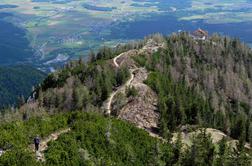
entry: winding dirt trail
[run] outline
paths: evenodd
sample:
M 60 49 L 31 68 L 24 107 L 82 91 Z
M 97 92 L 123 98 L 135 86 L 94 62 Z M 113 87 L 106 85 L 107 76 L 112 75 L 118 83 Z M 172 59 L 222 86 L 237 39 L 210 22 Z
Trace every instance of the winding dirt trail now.
M 126 83 L 119 87 L 116 91 L 112 92 L 112 93 L 108 99 L 105 107 L 106 111 L 106 112 L 109 116 L 111 113 L 111 106 L 113 99 L 116 94 L 125 90 L 126 88 L 126 87 L 130 86 L 131 83 L 134 78 L 134 74 L 133 74 L 135 70 L 138 70 L 136 69 L 132 70 L 130 70 L 130 78 Z
M 36 159 L 39 161 L 45 162 L 43 161 L 45 161 L 44 152 L 48 147 L 48 145 L 47 145 L 50 141 L 54 141 L 58 139 L 59 136 L 70 131 L 72 129 L 68 128 L 63 130 L 57 131 L 51 134 L 46 138 L 41 140 L 39 149 L 40 150 L 36 151 Z M 35 151 L 35 149 L 34 144 L 30 144 L 32 145 L 29 145 L 29 148 L 33 149 L 34 153 Z
M 54 141 L 58 139 L 59 136 L 70 131 L 72 129 L 68 128 L 63 130 L 57 131 L 51 134 L 47 137 L 41 140 L 39 148 L 39 150 L 35 152 L 35 145 L 33 144 L 31 144 L 27 147 L 30 149 L 34 152 L 36 156 L 36 160 L 44 162 L 45 161 L 44 152 L 48 147 L 48 145 L 47 145 L 50 141 Z M 7 152 L 1 149 L 0 150 L 0 158 L 5 152 Z
M 113 91 L 112 94 L 111 93 L 109 97 L 105 102 L 104 107 L 106 111 L 106 114 L 109 115 L 111 114 L 111 108 L 112 102 L 114 97 L 117 93 L 122 92 L 126 89 L 126 87 L 130 86 L 132 81 L 133 81 L 134 77 L 134 72 L 139 69 L 137 68 L 133 69 L 128 70 L 130 71 L 130 77 L 128 81 L 127 79 L 127 82 L 119 87 L 119 88 L 116 89 L 118 90 Z M 122 53 L 120 54 L 113 59 L 113 62 L 117 69 L 118 68 L 121 66 L 117 63 L 117 59 L 124 55 L 124 53 Z
M 126 62 L 126 66 L 127 64 L 128 65 L 130 73 L 130 77 L 127 82 L 122 85 L 114 91 L 112 92 L 108 98 L 103 104 L 103 108 L 108 116 L 110 116 L 112 111 L 112 103 L 116 95 L 120 92 L 124 92 L 127 86 L 143 86 L 143 83 L 141 79 L 138 78 L 136 78 L 140 76 L 136 74 L 138 73 L 137 71 L 142 69 L 144 68 L 140 68 L 135 65 L 131 65 L 129 59 L 128 63 Z M 147 43 L 144 47 L 132 53 L 135 54 L 147 53 L 152 53 L 158 51 L 159 48 L 164 47 L 164 45 L 163 43 L 159 44 L 152 41 L 154 40 L 151 40 L 147 42 Z M 117 68 L 118 68 L 123 64 L 125 65 L 125 64 L 120 62 L 120 58 L 123 56 L 126 56 L 122 59 L 124 59 L 124 63 L 126 60 L 127 62 L 127 56 L 129 56 L 133 55 L 128 52 L 124 52 L 113 58 L 113 65 Z M 143 129 L 147 131 L 150 135 L 151 136 L 159 139 L 163 141 L 165 141 L 164 139 L 157 134 L 152 132 L 153 131 L 149 130 L 142 126 L 136 126 Z M 149 74 L 147 71 L 147 75 Z
M 123 54 L 124 56 L 124 52 L 120 54 L 113 59 L 114 66 L 115 65 L 118 69 L 119 65 L 117 62 L 117 59 L 121 57 Z

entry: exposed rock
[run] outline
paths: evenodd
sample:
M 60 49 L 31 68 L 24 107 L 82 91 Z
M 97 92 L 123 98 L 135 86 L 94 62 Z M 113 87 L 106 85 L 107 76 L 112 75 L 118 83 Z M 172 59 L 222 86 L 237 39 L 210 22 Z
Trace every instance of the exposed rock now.
M 133 123 L 142 128 L 148 129 L 150 130 L 153 128 L 157 128 L 158 126 L 159 113 L 155 110 L 157 110 L 157 96 L 155 92 L 153 92 L 151 88 L 144 84 L 143 85 L 143 81 L 147 78 L 148 74 L 146 70 L 147 69 L 141 68 L 134 73 L 135 76 L 130 86 L 134 86 L 138 92 L 138 96 L 133 99 L 133 100 L 129 102 L 123 107 L 118 116 L 121 119 L 123 119 Z
M 149 132 L 151 136 L 160 137 L 154 132 L 158 127 L 159 114 L 157 111 L 157 106 L 158 98 L 155 92 L 151 88 L 144 84 L 144 80 L 146 80 L 148 76 L 148 71 L 144 68 L 139 68 L 135 61 L 134 61 L 132 57 L 141 55 L 145 55 L 147 57 L 152 56 L 153 53 L 157 51 L 164 46 L 164 43 L 158 43 L 151 38 L 142 49 L 136 50 L 132 50 L 122 53 L 113 59 L 113 66 L 117 67 L 126 67 L 130 70 L 131 76 L 129 80 L 123 85 L 116 89 L 104 103 L 102 107 L 108 115 L 115 115 L 119 118 L 130 122 L 136 125 L 137 127 L 142 128 Z M 130 97 L 125 100 L 127 101 L 117 101 L 126 99 L 123 97 L 116 96 L 119 94 L 125 94 L 126 87 L 134 86 L 138 93 L 137 97 Z
M 123 53 L 117 58 L 116 59 L 117 64 L 121 67 L 121 66 L 125 66 L 126 67 L 129 69 L 136 69 L 137 67 L 134 60 L 133 61 L 132 57 L 138 55 L 138 50 L 131 50 L 129 51 L 128 51 L 124 53 Z
M 228 141 L 227 141 L 230 146 L 234 148 L 236 148 L 238 142 L 239 141 L 231 138 L 221 131 L 216 129 L 210 128 L 206 128 L 206 134 L 210 134 L 211 136 L 212 142 L 215 144 L 219 142 L 224 138 L 227 138 Z M 183 125 L 181 128 L 181 138 L 184 145 L 190 146 L 192 145 L 192 141 L 191 141 L 193 137 L 194 136 L 200 133 L 200 129 L 197 130 L 192 132 L 188 132 L 187 129 L 183 128 L 185 127 Z M 173 135 L 172 142 L 175 142 L 177 140 L 178 134 L 179 133 L 174 133 Z M 249 149 L 251 148 L 249 143 L 245 143 L 245 148 Z

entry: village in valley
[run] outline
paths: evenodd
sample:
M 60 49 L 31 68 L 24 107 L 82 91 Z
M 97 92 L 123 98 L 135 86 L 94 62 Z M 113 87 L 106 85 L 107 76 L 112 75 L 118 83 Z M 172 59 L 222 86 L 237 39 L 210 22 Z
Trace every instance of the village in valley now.
M 119 43 L 123 44 L 133 40 L 142 38 L 146 35 L 159 32 L 166 35 L 178 30 L 192 32 L 199 27 L 203 27 L 192 33 L 192 38 L 204 40 L 207 38 L 208 34 L 213 33 L 214 26 L 219 26 L 221 19 L 224 24 L 228 23 L 235 26 L 241 21 L 240 26 L 247 20 L 252 17 L 245 17 L 241 14 L 243 10 L 248 10 L 249 5 L 244 0 L 232 1 L 235 5 L 231 9 L 229 3 L 219 2 L 211 3 L 205 0 L 201 1 L 195 0 L 186 0 L 181 3 L 182 0 L 169 2 L 159 0 L 155 2 L 149 1 L 128 0 L 122 1 L 118 0 L 108 1 L 96 0 L 98 1 L 84 0 L 77 1 L 69 0 L 60 1 L 54 0 L 26 0 L 22 1 L 14 0 L 2 0 L 0 3 L 0 13 L 12 13 L 2 20 L 4 20 L 18 26 L 26 32 L 25 36 L 29 42 L 28 44 L 34 51 L 27 61 L 35 63 L 40 70 L 47 71 L 54 71 L 56 66 L 63 64 L 68 60 L 83 57 L 85 60 L 91 49 L 97 51 L 101 45 L 114 47 Z M 250 43 L 248 36 L 249 31 L 240 29 L 239 30 L 242 39 Z M 227 29 L 220 29 L 219 32 L 224 34 L 236 36 L 237 31 L 232 32 L 230 27 L 230 32 L 223 33 Z M 164 27 L 160 30 L 155 24 L 162 24 Z M 203 15 L 197 15 L 203 11 L 208 11 Z M 231 12 L 236 11 L 236 14 L 231 14 Z M 215 18 L 222 18 L 217 20 L 214 22 Z M 250 11 L 245 14 L 250 15 Z

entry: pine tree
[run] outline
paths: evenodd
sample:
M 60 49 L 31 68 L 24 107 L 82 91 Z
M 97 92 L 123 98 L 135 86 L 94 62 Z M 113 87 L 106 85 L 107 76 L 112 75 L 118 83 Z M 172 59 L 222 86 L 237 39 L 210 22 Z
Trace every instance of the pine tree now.
M 38 95 L 38 103 L 41 108 L 44 104 L 43 103 L 44 98 L 44 94 L 42 90 L 40 88 Z
M 21 95 L 18 99 L 18 107 L 20 107 L 25 104 L 25 99 L 23 95 Z
M 79 110 L 77 109 L 82 109 L 86 107 L 89 102 L 89 93 L 88 89 L 84 86 L 82 85 L 80 85 L 74 89 L 73 94 L 73 108 Z
M 250 122 L 248 130 L 248 139 L 251 146 L 252 146 L 252 122 Z
M 239 141 L 236 145 L 236 146 L 231 153 L 230 158 L 230 163 L 234 166 L 251 166 L 252 163 L 251 156 L 250 154 L 246 152 L 246 150 L 244 146 L 244 142 L 243 140 L 239 140 Z
M 181 132 L 179 132 L 177 136 L 176 141 L 174 144 L 173 153 L 173 164 L 179 165 L 181 164 L 182 154 L 182 150 L 183 146 Z
M 229 156 L 228 152 L 229 148 L 228 150 L 227 140 L 224 136 L 221 141 L 218 144 L 218 150 L 217 155 L 215 155 L 216 157 L 215 158 L 214 165 L 217 166 L 224 166 L 226 164 L 229 157 L 228 154 Z
M 96 58 L 96 56 L 93 50 L 91 50 L 89 54 L 89 61 L 91 62 L 95 62 Z
M 200 133 L 193 138 L 192 141 L 192 145 L 190 149 L 186 151 L 186 152 L 182 160 L 182 164 L 186 166 L 204 165 L 205 166 L 212 166 L 213 162 L 214 154 L 214 146 L 211 139 L 210 135 L 206 134 L 206 129 L 200 130 Z

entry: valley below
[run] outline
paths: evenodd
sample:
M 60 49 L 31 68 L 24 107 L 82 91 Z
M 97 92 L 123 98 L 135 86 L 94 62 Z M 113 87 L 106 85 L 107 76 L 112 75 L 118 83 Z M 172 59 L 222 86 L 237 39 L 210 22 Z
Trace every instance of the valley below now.
M 0 5 L 0 165 L 9 166 L 83 165 L 92 166 L 173 166 L 252 166 L 252 51 L 251 46 L 252 0 L 209 1 L 205 0 L 60 0 L 1 0 Z
M 48 75 L 41 84 L 34 89 L 30 100 L 19 105 L 18 110 L 7 109 L 1 114 L 0 137 L 0 163 L 11 165 L 21 161 L 27 165 L 49 165 L 90 163 L 99 165 L 104 162 L 122 165 L 161 163 L 170 165 L 194 163 L 193 165 L 200 165 L 206 162 L 210 165 L 226 163 L 228 165 L 232 163 L 248 166 L 251 164 L 251 127 L 250 102 L 251 90 L 244 90 L 251 85 L 251 49 L 236 39 L 215 35 L 209 36 L 205 39 L 199 39 L 186 32 L 181 32 L 170 36 L 164 36 L 157 34 L 149 36 L 142 40 L 113 48 L 103 47 L 98 53 L 90 55 L 89 61 L 77 60 L 69 62 L 65 67 Z M 41 138 L 40 150 L 33 152 L 32 138 L 38 134 Z M 239 92 L 239 96 L 231 92 Z M 19 157 L 21 153 L 23 157 Z
M 246 2 L 242 0 L 229 2 L 237 4 L 231 10 L 228 3 L 217 2 L 214 4 L 203 1 L 199 2 L 195 0 L 187 0 L 182 3 L 175 1 L 167 2 L 160 0 L 156 2 L 131 0 L 123 1 L 115 0 L 109 4 L 105 1 L 97 1 L 95 2 L 87 0 L 77 1 L 37 1 L 25 0 L 24 2 L 3 0 L 0 4 L 0 18 L 3 30 L 1 35 L 4 40 L 0 46 L 1 52 L 1 59 L 0 64 L 7 64 L 28 63 L 45 72 L 52 72 L 63 64 L 72 59 L 77 59 L 81 57 L 86 60 L 90 50 L 98 51 L 101 45 L 112 47 L 134 40 L 138 40 L 150 34 L 157 33 L 161 33 L 165 35 L 180 31 L 192 31 L 199 28 L 205 29 L 211 33 L 217 32 L 221 34 L 240 38 L 243 42 L 252 43 L 250 38 L 251 34 L 250 28 L 251 22 L 248 17 L 243 16 L 241 13 L 245 11 L 250 13 L 250 2 Z M 236 17 L 230 14 L 230 10 L 236 13 Z M 15 52 L 11 51 L 14 46 Z M 213 18 L 223 18 L 218 20 Z M 205 11 L 204 15 L 201 11 Z M 17 34 L 14 36 L 10 35 Z

